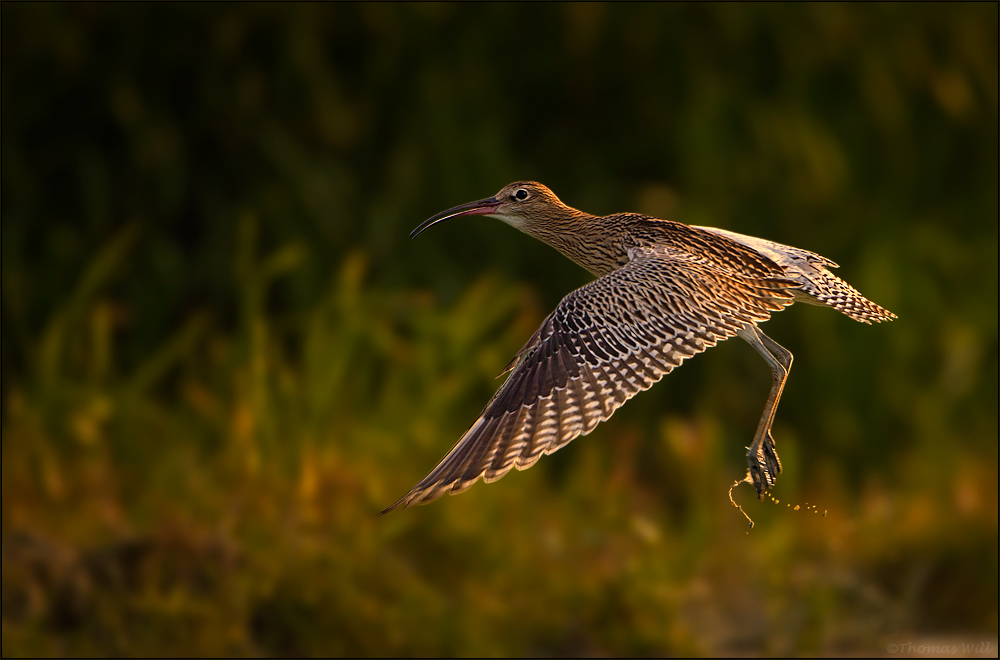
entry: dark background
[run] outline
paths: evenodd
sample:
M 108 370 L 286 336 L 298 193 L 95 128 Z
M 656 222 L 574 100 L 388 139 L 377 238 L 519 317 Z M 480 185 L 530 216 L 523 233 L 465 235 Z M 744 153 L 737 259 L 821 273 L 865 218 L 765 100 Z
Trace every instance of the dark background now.
M 4 655 L 462 655 L 883 654 L 891 643 L 997 643 L 998 16 L 996 3 L 898 5 L 528 5 L 2 4 L 2 494 Z M 471 218 L 437 227 L 411 243 L 408 231 L 443 208 L 488 196 L 519 178 L 540 180 L 570 205 L 598 214 L 629 210 L 751 234 L 818 252 L 842 265 L 837 273 L 900 319 L 870 328 L 827 309 L 797 305 L 771 320 L 764 329 L 796 356 L 774 431 L 785 469 L 771 500 L 759 504 L 746 486 L 733 493 L 757 523 L 752 532 L 727 499 L 771 382 L 766 364 L 743 342 L 728 342 L 689 362 L 592 433 L 526 471 L 431 505 L 376 518 L 445 454 L 501 381 L 493 379 L 558 300 L 589 277 L 549 248 L 495 221 Z

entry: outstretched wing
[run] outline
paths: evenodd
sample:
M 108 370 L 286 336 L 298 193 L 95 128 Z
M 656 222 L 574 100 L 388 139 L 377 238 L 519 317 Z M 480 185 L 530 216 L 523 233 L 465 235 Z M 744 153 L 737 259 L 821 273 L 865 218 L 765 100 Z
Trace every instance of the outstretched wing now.
M 631 397 L 648 388 L 688 358 L 736 334 L 744 325 L 761 321 L 794 301 L 788 280 L 743 275 L 665 247 L 633 249 L 630 263 L 568 294 L 519 353 L 509 377 L 465 435 L 424 479 L 383 513 L 401 506 L 427 503 L 448 492 L 461 493 L 482 477 L 488 482 L 499 479 L 513 468 L 527 469 L 543 454 L 550 454 L 580 435 L 589 433 Z

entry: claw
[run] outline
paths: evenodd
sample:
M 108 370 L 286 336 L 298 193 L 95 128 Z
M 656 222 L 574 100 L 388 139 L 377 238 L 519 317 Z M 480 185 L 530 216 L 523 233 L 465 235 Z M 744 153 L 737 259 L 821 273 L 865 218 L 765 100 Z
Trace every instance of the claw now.
M 776 451 L 773 438 L 769 429 L 762 439 L 757 452 L 748 452 L 747 456 L 748 462 L 748 475 L 757 491 L 758 499 L 762 500 L 765 492 L 769 491 L 774 485 L 777 477 L 782 471 L 781 464 Z
M 777 454 L 774 441 L 769 429 L 765 437 L 765 441 L 762 445 L 762 449 L 764 453 L 767 466 L 767 472 L 771 475 L 769 481 L 773 487 L 777 475 L 782 472 L 782 468 L 780 460 Z

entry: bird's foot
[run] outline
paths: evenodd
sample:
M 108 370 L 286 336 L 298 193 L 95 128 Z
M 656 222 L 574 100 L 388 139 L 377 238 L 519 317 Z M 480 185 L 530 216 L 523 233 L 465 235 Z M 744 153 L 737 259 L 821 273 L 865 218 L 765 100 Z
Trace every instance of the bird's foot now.
M 777 477 L 782 469 L 770 431 L 768 430 L 757 447 L 756 451 L 753 450 L 753 444 L 747 454 L 748 466 L 748 475 L 746 480 L 750 481 L 756 489 L 759 499 L 763 499 L 764 493 L 773 488 Z

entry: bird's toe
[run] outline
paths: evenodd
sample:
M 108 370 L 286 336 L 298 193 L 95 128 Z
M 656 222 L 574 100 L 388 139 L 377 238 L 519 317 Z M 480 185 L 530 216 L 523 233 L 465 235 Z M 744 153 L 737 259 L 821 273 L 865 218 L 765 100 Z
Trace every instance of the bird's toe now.
M 770 431 L 765 434 L 756 452 L 749 452 L 747 456 L 750 478 L 758 494 L 758 499 L 763 499 L 764 494 L 773 487 L 782 469 Z

